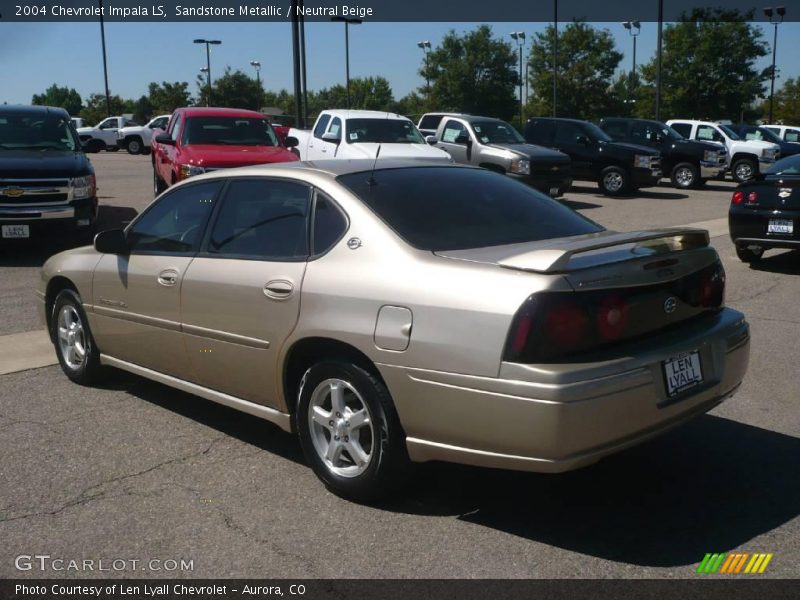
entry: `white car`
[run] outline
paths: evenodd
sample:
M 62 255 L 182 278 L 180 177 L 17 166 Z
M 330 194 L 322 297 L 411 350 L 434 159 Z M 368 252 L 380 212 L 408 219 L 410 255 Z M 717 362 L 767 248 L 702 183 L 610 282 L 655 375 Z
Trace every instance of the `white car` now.
M 124 127 L 138 125 L 126 116 L 115 116 L 106 118 L 94 127 L 81 127 L 77 129 L 77 132 L 86 152 L 94 153 L 103 150 L 115 151 L 119 149 L 117 134 L 118 130 Z
M 312 131 L 291 128 L 285 143 L 302 160 L 385 158 L 415 158 L 441 161 L 451 163 L 452 159 L 448 153 L 428 144 L 410 119 L 396 114 L 378 111 L 354 110 L 325 110 L 320 113 Z
M 157 116 L 152 119 L 144 126 L 134 125 L 124 127 L 117 132 L 117 145 L 121 148 L 127 149 L 128 153 L 132 154 L 149 153 L 154 130 L 158 129 L 165 130 L 171 114 Z
M 676 119 L 666 123 L 687 139 L 716 142 L 725 146 L 728 158 L 728 168 L 734 180 L 739 183 L 752 179 L 758 174 L 767 170 L 780 156 L 780 148 L 776 143 L 754 140 L 744 140 L 726 125 L 707 121 Z
M 782 125 L 764 125 L 763 127 L 771 131 L 780 137 L 783 141 L 793 143 L 800 143 L 800 126 Z

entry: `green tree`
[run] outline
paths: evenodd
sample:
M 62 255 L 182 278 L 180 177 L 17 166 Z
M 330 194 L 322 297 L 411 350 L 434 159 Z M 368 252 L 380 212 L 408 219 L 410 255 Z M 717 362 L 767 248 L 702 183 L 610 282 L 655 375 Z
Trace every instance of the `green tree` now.
M 424 113 L 429 111 L 427 101 L 420 95 L 415 92 L 411 92 L 396 102 L 391 109 L 392 111 L 410 118 L 416 122 Z
M 389 82 L 384 77 L 378 76 L 376 77 L 354 78 L 350 79 L 350 108 L 358 110 L 390 110 L 395 102 Z M 315 94 L 313 103 L 309 95 L 309 113 L 327 109 L 339 109 L 347 107 L 347 88 L 343 85 L 337 84 L 329 88 L 324 88 Z
M 285 89 L 282 89 L 278 92 L 270 91 L 266 91 L 263 96 L 263 106 L 268 107 L 277 107 L 287 114 L 294 114 L 294 95 L 289 92 Z
M 224 74 L 212 81 L 212 87 L 211 106 L 259 110 L 262 105 L 264 94 L 263 89 L 256 80 L 240 70 L 232 71 L 230 67 L 226 67 Z M 197 105 L 207 105 L 208 94 L 207 81 L 205 75 L 199 75 L 197 79 L 198 91 Z
M 582 21 L 573 21 L 559 32 L 557 62 L 557 115 L 576 118 L 593 119 L 608 115 L 619 99 L 615 100 L 610 89 L 610 83 L 623 55 L 616 50 L 613 35 L 606 29 L 598 29 Z M 528 112 L 532 115 L 552 115 L 554 27 L 550 26 L 544 32 L 534 34 L 528 65 L 528 75 L 533 95 L 529 101 Z
M 518 84 L 517 56 L 510 44 L 493 37 L 491 29 L 488 25 L 481 25 L 475 30 L 459 36 L 453 29 L 443 39 L 441 45 L 431 51 L 419 71 L 420 75 L 430 81 L 429 105 L 436 106 L 439 110 L 465 112 L 508 119 L 517 113 L 519 103 L 514 93 Z
M 31 103 L 34 105 L 40 105 L 58 107 L 64 108 L 72 116 L 77 115 L 81 110 L 83 103 L 81 96 L 74 88 L 60 87 L 56 84 L 52 84 L 43 94 L 34 94 Z
M 773 106 L 773 119 L 777 122 L 793 125 L 800 123 L 800 78 L 789 78 L 784 83 L 780 89 L 775 92 Z M 766 119 L 769 114 L 769 101 L 768 97 L 761 106 L 761 112 Z
M 190 106 L 193 101 L 190 93 L 188 89 L 190 83 L 186 82 L 167 82 L 165 81 L 160 84 L 155 82 L 151 82 L 148 87 L 148 97 L 149 101 L 152 106 L 152 114 L 157 113 L 161 114 L 172 113 L 176 108 Z
M 135 101 L 133 108 L 134 121 L 143 124 L 147 123 L 152 117 L 155 111 L 154 107 L 148 96 L 143 95 L 139 99 Z
M 106 96 L 102 93 L 92 93 L 86 101 L 86 105 L 80 112 L 79 116 L 85 120 L 88 124 L 93 125 L 97 124 L 108 116 L 106 108 Z M 123 100 L 119 95 L 110 95 L 110 103 L 111 116 L 117 116 L 126 113 L 132 113 L 132 101 Z
M 661 113 L 665 118 L 729 119 L 737 122 L 748 106 L 764 93 L 764 81 L 769 77 L 769 69 L 756 70 L 756 61 L 767 54 L 767 45 L 761 38 L 760 29 L 748 21 L 753 19 L 753 11 L 743 14 L 735 10 L 713 9 L 694 10 L 679 23 L 665 25 L 662 60 Z M 642 77 L 649 85 L 654 85 L 656 77 L 656 58 L 642 67 Z

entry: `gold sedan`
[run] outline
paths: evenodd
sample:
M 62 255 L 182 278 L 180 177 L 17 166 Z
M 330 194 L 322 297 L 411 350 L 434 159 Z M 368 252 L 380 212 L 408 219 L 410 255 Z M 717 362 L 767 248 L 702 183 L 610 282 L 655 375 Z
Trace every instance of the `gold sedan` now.
M 92 246 L 57 254 L 45 264 L 37 296 L 64 373 L 75 382 L 90 385 L 111 365 L 266 419 L 289 431 L 296 431 L 312 469 L 332 491 L 357 500 L 373 499 L 401 481 L 410 463 L 435 460 L 530 471 L 557 472 L 581 467 L 711 409 L 738 389 L 748 365 L 750 331 L 741 313 L 724 307 L 725 274 L 705 231 L 683 228 L 629 233 L 611 232 L 521 183 L 483 169 L 421 162 L 384 160 L 297 163 L 226 170 L 191 178 L 162 194 L 125 229 L 98 233 Z

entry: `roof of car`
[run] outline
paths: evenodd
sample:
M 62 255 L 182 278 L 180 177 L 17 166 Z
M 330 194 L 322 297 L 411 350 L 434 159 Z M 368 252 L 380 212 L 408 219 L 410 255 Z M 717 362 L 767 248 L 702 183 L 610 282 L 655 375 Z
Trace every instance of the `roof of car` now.
M 57 107 L 26 105 L 0 105 L 0 114 L 17 114 L 24 113 L 34 115 L 56 114 L 69 118 L 69 115 L 65 109 Z
M 471 115 L 462 114 L 460 115 L 447 115 L 450 116 L 456 116 L 461 119 L 470 123 L 473 123 L 479 121 L 483 122 L 488 121 L 505 122 L 500 119 L 495 117 L 490 117 Z
M 340 116 L 346 119 L 361 118 L 384 119 L 395 119 L 408 120 L 407 117 L 394 113 L 385 111 L 363 110 L 333 109 L 323 111 L 334 115 Z
M 262 119 L 267 117 L 263 114 L 253 110 L 229 108 L 209 107 L 184 107 L 175 110 L 181 111 L 186 117 L 205 116 L 219 116 L 238 117 L 257 118 Z

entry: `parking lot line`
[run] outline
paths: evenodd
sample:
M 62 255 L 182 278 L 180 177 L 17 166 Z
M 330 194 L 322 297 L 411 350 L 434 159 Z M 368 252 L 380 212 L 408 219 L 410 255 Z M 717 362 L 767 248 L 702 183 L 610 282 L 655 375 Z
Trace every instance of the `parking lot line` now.
M 0 375 L 57 364 L 57 359 L 53 347 L 45 330 L 32 331 L 0 336 Z

